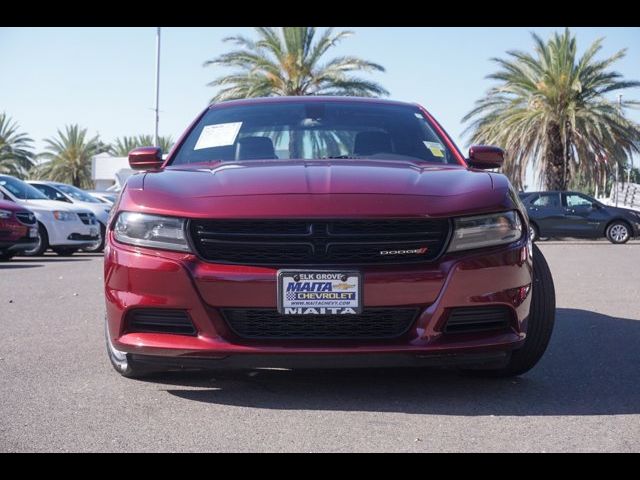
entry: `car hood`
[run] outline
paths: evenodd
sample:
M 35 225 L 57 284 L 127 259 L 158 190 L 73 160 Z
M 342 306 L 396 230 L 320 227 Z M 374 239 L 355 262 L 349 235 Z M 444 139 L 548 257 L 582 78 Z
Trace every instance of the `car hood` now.
M 88 210 L 95 214 L 104 224 L 109 215 L 110 205 L 102 203 L 93 203 L 78 201 L 74 202 L 75 207 L 79 207 L 84 210 Z
M 28 212 L 29 210 L 20 204 L 16 204 L 16 203 L 10 201 L 0 200 L 0 209 L 15 212 Z
M 150 173 L 145 176 L 143 186 L 145 191 L 185 197 L 210 197 L 293 194 L 377 194 L 443 196 L 459 195 L 492 188 L 492 178 L 485 172 L 468 170 L 461 166 L 443 166 L 419 164 L 411 162 L 346 160 L 338 161 L 279 161 L 227 162 L 204 168 L 189 168 L 171 167 L 161 172 Z
M 34 211 L 42 211 L 46 212 L 59 211 L 86 212 L 89 210 L 82 208 L 73 207 L 66 203 L 53 200 L 20 200 L 20 205 Z
M 628 208 L 607 206 L 607 207 L 612 213 L 616 213 L 624 216 L 628 216 L 630 215 L 635 218 L 637 218 L 640 214 L 640 210 L 636 210 Z

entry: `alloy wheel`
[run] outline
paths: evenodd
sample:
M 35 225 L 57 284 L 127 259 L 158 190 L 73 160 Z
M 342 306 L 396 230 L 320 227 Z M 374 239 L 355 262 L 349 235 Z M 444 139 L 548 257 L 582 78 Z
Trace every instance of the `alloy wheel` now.
M 617 224 L 612 227 L 610 231 L 610 235 L 612 239 L 619 243 L 623 242 L 628 238 L 629 234 L 627 227 L 621 224 Z

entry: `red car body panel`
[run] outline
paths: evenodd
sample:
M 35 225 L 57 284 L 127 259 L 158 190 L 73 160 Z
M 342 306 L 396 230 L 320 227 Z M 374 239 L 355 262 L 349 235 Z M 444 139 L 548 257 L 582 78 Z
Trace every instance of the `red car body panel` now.
M 152 356 L 221 358 L 239 354 L 320 354 L 405 353 L 420 355 L 514 349 L 524 342 L 529 311 L 532 268 L 526 233 L 519 241 L 503 246 L 443 254 L 434 262 L 399 265 L 370 265 L 357 268 L 363 273 L 363 307 L 418 307 L 417 320 L 403 336 L 392 341 L 318 340 L 277 340 L 261 341 L 238 338 L 222 318 L 220 307 L 276 308 L 276 267 L 218 264 L 202 260 L 197 255 L 126 245 L 116 241 L 110 229 L 105 250 L 105 289 L 109 334 L 115 348 L 125 352 Z M 129 211 L 197 219 L 291 219 L 448 218 L 518 209 L 526 226 L 526 215 L 504 176 L 468 168 L 456 147 L 439 125 L 423 110 L 459 160 L 459 165 L 437 165 L 419 162 L 370 160 L 273 160 L 223 163 L 217 162 L 170 166 L 172 158 L 200 116 L 181 138 L 160 170 L 131 176 L 113 212 Z M 496 305 L 507 306 L 514 315 L 508 331 L 447 334 L 442 329 L 451 308 Z M 142 307 L 186 310 L 198 333 L 194 336 L 154 333 L 127 332 L 124 320 L 128 310 Z M 236 104 L 288 101 L 274 98 L 227 102 L 210 108 L 229 108 Z M 327 99 L 314 97 L 304 100 L 312 102 Z M 383 102 L 358 98 L 357 102 Z M 332 101 L 357 101 L 353 99 L 332 99 Z
M 28 214 L 32 212 L 12 202 L 0 200 L 0 210 L 8 211 L 14 214 L 8 218 L 0 218 L 0 253 L 6 250 L 12 250 L 21 251 L 32 248 L 35 243 L 35 239 L 29 238 L 29 229 L 35 226 L 35 222 L 31 225 L 25 224 L 16 217 L 15 213 L 23 213 Z

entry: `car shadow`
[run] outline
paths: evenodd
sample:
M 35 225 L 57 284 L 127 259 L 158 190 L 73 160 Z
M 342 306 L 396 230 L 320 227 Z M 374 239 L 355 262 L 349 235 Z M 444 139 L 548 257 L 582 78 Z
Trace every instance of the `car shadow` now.
M 30 264 L 24 265 L 11 263 L 7 264 L 4 264 L 0 263 L 0 270 L 7 269 L 14 269 L 33 268 L 42 267 L 45 265 L 39 264 Z
M 511 416 L 552 415 L 611 415 L 640 413 L 640 383 L 637 378 L 640 361 L 640 319 L 624 319 L 578 309 L 561 308 L 557 310 L 556 326 L 549 347 L 539 364 L 521 377 L 497 379 L 471 377 L 454 371 L 433 369 L 279 370 L 184 372 L 171 372 L 150 377 L 147 381 L 181 387 L 166 389 L 170 395 L 192 401 L 235 406 L 285 410 L 355 411 L 474 416 L 479 415 Z

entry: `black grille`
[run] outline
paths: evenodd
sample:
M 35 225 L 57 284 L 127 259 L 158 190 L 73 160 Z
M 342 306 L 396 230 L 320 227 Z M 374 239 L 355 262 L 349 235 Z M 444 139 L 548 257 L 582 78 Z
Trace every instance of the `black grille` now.
M 82 222 L 83 223 L 87 225 L 93 224 L 97 223 L 96 222 L 94 214 L 90 213 L 83 213 L 81 212 L 77 214 Z
M 194 246 L 201 257 L 211 262 L 259 265 L 343 265 L 414 263 L 434 260 L 442 252 L 449 235 L 449 221 L 445 219 L 411 219 L 407 220 L 338 220 L 316 221 L 292 220 L 260 220 L 250 221 L 228 220 L 191 220 L 189 229 Z M 381 252 L 403 252 L 392 254 L 381 254 Z
M 417 309 L 410 308 L 397 309 L 373 308 L 364 310 L 361 314 L 323 315 L 282 315 L 275 310 L 269 309 L 222 309 L 222 315 L 233 332 L 240 337 L 249 339 L 390 339 L 399 337 L 408 331 L 414 321 L 417 314 Z
M 35 225 L 36 221 L 36 217 L 33 213 L 25 212 L 19 212 L 15 214 L 15 215 L 20 222 L 27 225 Z
M 493 306 L 489 307 L 467 307 L 455 308 L 451 310 L 444 330 L 445 333 L 463 333 L 505 329 L 508 327 L 512 317 L 511 310 L 505 306 Z
M 153 309 L 137 309 L 128 313 L 126 325 L 128 333 L 138 332 L 141 333 L 166 333 L 188 335 L 196 335 L 196 330 L 188 315 L 185 311 L 177 310 Z
M 76 233 L 71 233 L 73 234 L 68 235 L 67 239 L 77 241 L 94 241 L 100 238 L 98 237 L 100 236 L 96 235 L 94 236 Z

